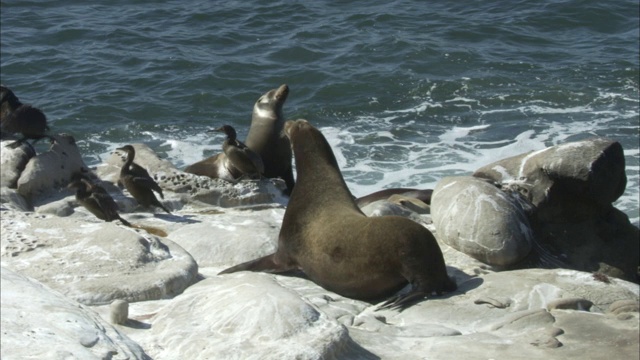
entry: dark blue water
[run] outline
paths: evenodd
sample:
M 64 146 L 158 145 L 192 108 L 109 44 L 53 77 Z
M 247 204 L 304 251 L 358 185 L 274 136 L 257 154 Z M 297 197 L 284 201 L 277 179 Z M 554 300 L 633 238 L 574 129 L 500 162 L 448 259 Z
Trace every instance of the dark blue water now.
M 289 2 L 237 1 L 110 1 L 3 1 L 1 5 L 1 80 L 25 102 L 40 107 L 47 114 L 53 131 L 74 134 L 88 165 L 98 165 L 113 148 L 126 143 L 145 142 L 180 168 L 219 151 L 222 137 L 203 134 L 204 130 L 227 123 L 235 126 L 241 138 L 247 134 L 253 103 L 266 91 L 286 82 L 292 89 L 284 111 L 288 118 L 305 118 L 323 130 L 332 145 L 351 189 L 357 195 L 393 185 L 432 187 L 443 176 L 466 173 L 500 158 L 592 136 L 604 136 L 620 141 L 625 149 L 629 189 L 617 205 L 639 223 L 640 124 L 639 99 L 639 1 L 418 1 Z

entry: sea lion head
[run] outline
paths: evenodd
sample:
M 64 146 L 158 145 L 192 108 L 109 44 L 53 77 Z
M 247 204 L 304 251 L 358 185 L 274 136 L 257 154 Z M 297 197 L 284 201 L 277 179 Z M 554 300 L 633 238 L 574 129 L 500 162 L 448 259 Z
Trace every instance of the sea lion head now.
M 284 133 L 289 139 L 296 160 L 296 164 L 301 164 L 305 162 L 303 159 L 314 159 L 314 162 L 325 161 L 332 167 L 339 171 L 339 167 L 334 154 L 329 144 L 326 139 L 318 129 L 313 126 L 306 120 L 302 119 L 286 121 L 283 129 Z
M 258 99 L 255 104 L 253 113 L 254 117 L 278 119 L 282 117 L 282 109 L 289 93 L 289 89 L 288 85 L 284 84 L 279 87 L 280 88 L 270 90 Z

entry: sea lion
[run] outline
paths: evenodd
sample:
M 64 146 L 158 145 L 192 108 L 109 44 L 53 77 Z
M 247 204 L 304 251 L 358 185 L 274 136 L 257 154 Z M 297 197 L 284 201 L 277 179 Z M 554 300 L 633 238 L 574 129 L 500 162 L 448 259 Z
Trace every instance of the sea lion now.
M 34 143 L 39 140 L 46 137 L 54 141 L 54 139 L 45 133 L 49 130 L 46 116 L 41 110 L 30 105 L 22 104 L 15 94 L 6 86 L 0 85 L 0 132 L 2 137 L 9 134 L 21 133 L 22 137 L 16 141 L 8 145 L 9 148 L 16 148 L 28 139 L 32 139 Z
M 256 102 L 253 109 L 251 125 L 245 142 L 248 147 L 260 156 L 264 164 L 264 176 L 268 178 L 275 178 L 280 177 L 285 181 L 287 188 L 285 194 L 290 194 L 295 184 L 292 167 L 292 156 L 290 143 L 287 137 L 283 133 L 284 119 L 282 109 L 289 93 L 289 89 L 287 85 L 283 83 L 279 88 L 270 90 L 259 98 Z
M 135 148 L 131 145 L 126 145 L 116 149 L 127 152 L 127 158 L 121 170 L 119 179 L 132 196 L 138 203 L 144 207 L 148 207 L 152 205 L 162 208 L 167 213 L 172 214 L 155 196 L 154 191 L 158 193 L 162 199 L 164 198 L 161 188 L 143 167 L 133 162 L 135 157 Z
M 243 270 L 272 272 L 276 273 L 299 269 L 305 273 L 310 279 L 326 289 L 347 297 L 364 300 L 376 300 L 391 295 L 411 283 L 411 292 L 393 297 L 383 304 L 382 308 L 404 308 L 412 301 L 421 299 L 435 291 L 439 293 L 456 290 L 456 283 L 448 277 L 442 253 L 433 235 L 424 227 L 406 218 L 396 216 L 366 217 L 358 207 L 343 178 L 330 146 L 320 131 L 304 120 L 286 121 L 284 130 L 292 145 L 298 176 L 287 207 L 279 235 L 277 252 L 224 270 L 220 274 L 230 273 Z
M 425 204 L 429 205 L 433 191 L 432 189 L 424 189 L 402 188 L 391 188 L 382 190 L 357 198 L 356 202 L 361 208 L 369 204 L 379 200 L 383 200 L 388 199 L 395 195 L 400 195 L 406 198 L 412 198 L 416 199 Z

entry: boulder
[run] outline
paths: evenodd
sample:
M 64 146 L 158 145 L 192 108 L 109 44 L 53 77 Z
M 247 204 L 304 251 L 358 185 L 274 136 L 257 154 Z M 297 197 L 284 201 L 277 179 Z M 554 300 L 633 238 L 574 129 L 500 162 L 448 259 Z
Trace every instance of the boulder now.
M 559 145 L 501 160 L 477 169 L 473 176 L 490 180 L 518 190 L 526 196 L 537 209 L 536 214 L 539 219 L 550 222 L 579 222 L 590 217 L 593 212 L 602 209 L 608 210 L 613 202 L 623 194 L 626 186 L 625 161 L 622 146 L 618 142 L 601 138 L 592 139 Z
M 73 137 L 65 134 L 53 135 L 55 140 L 48 151 L 37 155 L 31 158 L 17 181 L 17 189 L 19 194 L 32 203 L 36 203 L 41 200 L 45 199 L 60 188 L 67 186 L 71 179 L 74 173 L 89 171 L 83 161 Z
M 2 266 L 1 272 L 1 322 L 2 326 L 1 347 L 1 358 L 6 359 L 124 359 L 150 359 L 139 345 L 105 321 L 91 309 L 70 299 L 40 283 Z
M 193 286 L 159 310 L 152 320 L 152 324 L 145 340 L 141 338 L 141 343 L 152 357 L 159 359 L 300 359 L 357 358 L 368 353 L 354 345 L 345 327 L 302 299 L 298 294 L 281 286 L 270 275 L 258 273 L 243 273 L 206 279 Z
M 90 222 L 68 217 L 63 218 L 42 214 L 12 212 L 3 214 L 1 221 L 2 226 L 1 251 L 4 266 L 36 279 L 83 304 L 105 304 L 119 298 L 130 302 L 173 297 L 196 281 L 197 265 L 191 256 L 171 240 L 162 240 L 145 232 L 98 220 Z
M 263 256 L 267 255 L 276 251 L 280 226 L 284 213 L 284 209 L 279 209 L 245 210 L 221 209 L 220 211 L 203 214 L 192 218 L 203 220 L 170 232 L 169 238 L 190 253 L 201 267 L 231 266 Z
M 2 170 L 0 173 L 0 187 L 17 188 L 17 182 L 22 172 L 31 158 L 35 156 L 35 152 L 32 146 L 27 143 L 23 143 L 18 147 L 14 149 L 7 147 L 7 145 L 14 143 L 14 140 L 4 140 L 0 142 L 0 147 L 3 151 L 0 151 L 0 167 Z
M 524 211 L 512 197 L 486 181 L 472 177 L 448 177 L 442 179 L 434 190 L 431 202 L 431 212 L 438 239 L 454 248 L 490 265 L 505 266 L 514 264 L 528 255 L 531 249 L 533 237 L 528 219 Z
M 601 138 L 596 138 L 551 147 L 494 162 L 477 170 L 473 176 L 497 182 L 503 189 L 516 193 L 530 205 L 529 217 L 535 240 L 534 258 L 528 266 L 562 267 L 602 273 L 632 281 L 639 282 L 638 266 L 640 262 L 640 233 L 637 227 L 630 224 L 628 217 L 611 204 L 623 194 L 626 184 L 624 151 L 618 142 Z
M 286 187 L 281 179 L 269 179 L 241 181 L 237 183 L 231 183 L 224 180 L 195 175 L 178 170 L 173 164 L 166 160 L 161 159 L 147 146 L 143 144 L 132 144 L 136 151 L 135 163 L 143 166 L 162 188 L 178 194 L 180 203 L 197 205 L 200 203 L 225 207 L 235 207 L 275 203 L 286 204 L 287 199 L 281 195 L 282 191 Z M 115 151 L 104 164 L 100 165 L 97 170 L 97 175 L 104 180 L 117 183 L 120 170 L 126 159 L 126 153 L 119 151 Z

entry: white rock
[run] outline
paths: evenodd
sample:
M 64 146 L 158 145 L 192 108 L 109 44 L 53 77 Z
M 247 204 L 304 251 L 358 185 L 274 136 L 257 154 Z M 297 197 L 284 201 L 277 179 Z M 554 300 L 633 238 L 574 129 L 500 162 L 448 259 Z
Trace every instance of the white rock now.
M 7 360 L 18 359 L 149 359 L 140 346 L 106 322 L 92 310 L 33 280 L 3 267 L 1 271 L 1 322 L 2 326 L 1 347 L 1 358 Z
M 49 151 L 40 154 L 30 159 L 17 181 L 17 186 L 18 192 L 28 200 L 35 202 L 41 197 L 47 196 L 59 188 L 64 187 L 69 183 L 73 174 L 77 172 L 87 171 L 87 168 L 83 161 L 75 142 L 74 138 L 69 135 L 62 134 L 53 136 L 56 141 L 51 147 Z
M 352 348 L 351 341 L 344 327 L 301 299 L 298 294 L 282 287 L 270 275 L 255 273 L 245 273 L 217 277 L 204 280 L 193 286 L 159 311 L 150 329 L 153 340 L 144 346 L 149 349 L 149 354 L 157 359 L 308 359 L 348 358 Z
M 499 189 L 485 181 L 472 177 L 449 177 L 441 180 L 434 190 L 431 203 L 432 218 L 438 233 L 438 239 L 454 248 L 490 265 L 504 266 L 512 264 L 525 257 L 531 249 L 533 238 L 528 219 L 519 204 Z
M 196 217 L 197 221 L 190 225 L 182 227 L 170 233 L 169 238 L 191 253 L 200 267 L 223 266 L 227 267 L 273 253 L 277 248 L 277 240 L 284 212 L 283 208 L 276 208 L 254 211 L 248 210 L 242 211 L 230 209 L 221 209 L 210 214 Z
M 69 297 L 84 304 L 106 304 L 117 298 L 129 301 L 139 301 L 169 297 L 178 294 L 195 281 L 197 265 L 191 256 L 171 240 L 162 240 L 143 231 L 137 232 L 130 228 L 99 220 L 92 222 L 79 221 L 75 219 L 29 213 L 5 212 L 1 218 L 2 230 L 1 245 L 2 265 L 39 280 Z

